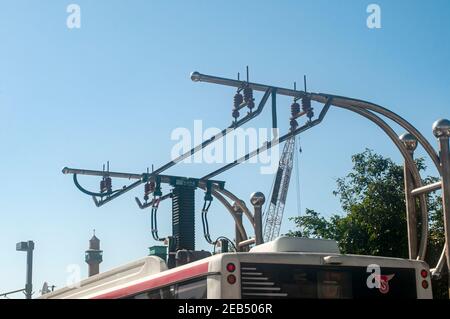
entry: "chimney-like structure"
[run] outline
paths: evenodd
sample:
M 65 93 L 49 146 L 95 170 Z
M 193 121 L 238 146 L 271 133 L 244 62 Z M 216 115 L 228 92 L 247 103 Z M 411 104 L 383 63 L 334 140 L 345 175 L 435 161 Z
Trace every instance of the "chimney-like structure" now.
M 100 250 L 100 241 L 95 235 L 95 229 L 94 232 L 93 236 L 89 241 L 89 248 L 85 253 L 85 260 L 86 262 L 89 266 L 89 277 L 93 276 L 99 273 L 99 266 L 102 261 L 102 250 Z

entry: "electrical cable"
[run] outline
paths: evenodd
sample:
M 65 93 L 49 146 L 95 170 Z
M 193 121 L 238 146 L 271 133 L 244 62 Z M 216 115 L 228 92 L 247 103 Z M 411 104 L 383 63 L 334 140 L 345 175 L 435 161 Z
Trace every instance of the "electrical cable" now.
M 235 251 L 236 253 L 237 249 L 234 243 L 228 238 L 224 236 L 221 236 L 219 237 L 214 241 L 214 245 L 213 254 L 217 253 L 216 252 L 216 245 L 218 241 L 219 243 L 219 240 L 223 239 L 230 243 L 231 244 L 234 251 Z
M 160 201 L 160 197 L 155 197 L 153 201 L 154 204 L 152 205 L 151 212 L 151 227 L 152 237 L 157 241 L 163 241 L 166 239 L 164 238 L 160 238 L 158 234 L 157 219 L 157 213 L 159 206 Z

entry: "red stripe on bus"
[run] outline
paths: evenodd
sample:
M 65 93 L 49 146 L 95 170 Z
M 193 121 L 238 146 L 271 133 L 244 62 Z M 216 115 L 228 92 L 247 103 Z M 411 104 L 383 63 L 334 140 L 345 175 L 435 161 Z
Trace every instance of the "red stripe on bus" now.
M 209 263 L 207 262 L 185 269 L 179 270 L 179 271 L 148 280 L 134 285 L 132 286 L 126 287 L 110 292 L 93 297 L 92 299 L 114 299 L 121 298 L 133 295 L 148 290 L 155 288 L 162 287 L 175 282 L 188 279 L 196 276 L 208 273 L 208 267 Z

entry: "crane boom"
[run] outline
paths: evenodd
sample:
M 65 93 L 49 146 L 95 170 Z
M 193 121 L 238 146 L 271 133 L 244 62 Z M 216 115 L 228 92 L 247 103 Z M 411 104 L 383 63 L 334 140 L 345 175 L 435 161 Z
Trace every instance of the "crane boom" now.
M 292 135 L 285 143 L 279 163 L 278 171 L 277 172 L 268 209 L 265 215 L 266 215 L 264 230 L 263 234 L 265 243 L 272 240 L 279 236 L 283 215 L 285 205 L 293 166 L 294 159 L 296 138 Z

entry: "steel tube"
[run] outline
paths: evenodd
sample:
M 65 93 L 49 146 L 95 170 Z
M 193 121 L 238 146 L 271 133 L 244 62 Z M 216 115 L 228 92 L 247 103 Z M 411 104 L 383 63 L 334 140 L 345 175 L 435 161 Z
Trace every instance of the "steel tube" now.
M 410 259 L 417 259 L 417 224 L 416 201 L 415 197 L 411 195 L 411 190 L 414 189 L 414 178 L 408 165 L 409 165 L 408 161 L 405 159 L 403 168 L 404 174 L 404 181 L 405 199 L 406 207 L 407 225 L 408 247 L 408 254 Z M 399 137 L 402 143 L 408 151 L 409 162 L 414 162 L 414 152 L 416 149 L 418 144 L 417 140 L 413 135 L 409 133 L 405 133 Z
M 408 251 L 410 259 L 417 259 L 417 228 L 416 205 L 415 198 L 412 196 L 411 191 L 413 188 L 413 177 L 408 166 L 408 164 L 405 159 L 404 168 L 404 177 L 405 199 L 406 205 L 407 223 L 408 245 Z M 412 151 L 411 153 L 411 159 L 413 159 Z
M 387 117 L 403 127 L 406 130 L 415 136 L 434 162 L 438 170 L 440 171 L 439 158 L 431 145 L 417 129 L 404 119 L 395 113 L 383 107 L 370 102 L 336 95 L 321 93 L 306 93 L 308 92 L 283 88 L 262 84 L 236 80 L 202 74 L 198 72 L 193 72 L 191 75 L 191 80 L 195 82 L 204 82 L 218 84 L 238 88 L 248 84 L 254 91 L 265 91 L 269 89 L 276 89 L 277 94 L 299 98 L 307 94 L 314 102 L 325 103 L 328 99 L 333 98 L 333 106 L 354 106 L 365 109 L 368 109 L 381 114 Z
M 255 245 L 259 245 L 263 243 L 262 217 L 262 206 L 264 205 L 265 201 L 265 197 L 263 193 L 259 192 L 256 192 L 251 195 L 250 201 L 254 208 L 254 219 L 255 241 Z
M 239 247 L 244 248 L 242 247 L 246 247 L 250 245 L 255 244 L 255 238 L 250 238 L 252 239 L 245 240 L 239 243 Z
M 108 176 L 117 178 L 134 179 L 142 179 L 143 175 L 141 174 L 136 174 L 117 172 L 111 172 L 95 170 L 77 169 L 65 167 L 62 171 L 63 174 L 75 174 L 80 175 L 97 176 L 101 177 Z
M 433 127 L 434 134 L 438 138 L 439 144 L 439 153 L 441 162 L 442 180 L 442 193 L 443 215 L 444 222 L 445 244 L 445 251 L 446 257 L 447 267 L 450 271 L 450 150 L 449 146 L 450 126 L 450 121 L 442 120 L 435 123 Z M 449 299 L 450 297 L 450 275 L 449 277 L 448 289 L 449 291 Z
M 93 198 L 94 201 L 97 207 L 99 207 L 105 204 L 122 195 L 127 192 L 128 192 L 142 184 L 142 180 L 138 180 L 133 183 L 125 188 L 117 192 L 103 200 L 99 201 L 94 197 Z
M 277 93 L 276 89 L 272 89 L 272 95 L 271 93 L 272 99 L 272 129 L 274 129 L 278 128 L 277 117 L 277 109 L 276 111 L 277 105 Z
M 235 214 L 237 220 L 235 224 L 235 238 L 236 244 L 239 248 L 239 243 L 245 240 L 242 236 L 241 233 L 241 232 L 238 226 L 241 225 L 242 225 L 242 216 L 243 214 L 242 209 L 241 211 L 239 207 L 233 207 Z
M 433 277 L 438 277 L 438 279 L 441 275 L 442 270 L 446 262 L 446 250 L 445 248 L 447 244 L 445 242 L 445 246 L 442 252 L 435 268 L 430 270 Z
M 340 96 L 321 93 L 317 94 L 312 92 L 310 96 L 312 100 L 322 103 L 328 99 L 333 97 L 333 105 L 342 107 L 349 106 L 353 106 L 362 109 L 366 109 L 380 114 L 390 119 L 402 127 L 416 137 L 418 141 L 429 155 L 436 167 L 440 174 L 441 171 L 439 158 L 437 154 L 434 149 L 425 137 L 412 125 L 407 121 L 397 114 L 379 105 L 369 102 L 361 100 L 345 97 Z
M 244 86 L 248 86 L 254 90 L 264 92 L 269 89 L 275 89 L 277 94 L 287 96 L 294 97 L 298 98 L 306 94 L 304 91 L 295 90 L 277 87 L 267 85 L 244 81 L 230 79 L 214 76 L 199 73 L 195 71 L 191 73 L 191 80 L 195 82 L 204 82 L 218 84 L 238 88 L 243 88 Z
M 421 186 L 422 181 L 420 175 L 416 166 L 412 158 L 408 155 L 408 151 L 404 145 L 399 139 L 397 135 L 389 125 L 379 117 L 375 114 L 369 111 L 355 107 L 349 106 L 342 106 L 340 107 L 352 111 L 365 117 L 373 122 L 385 132 L 392 141 L 397 147 L 404 158 L 413 177 L 416 186 Z M 421 239 L 419 247 L 418 260 L 424 260 L 426 254 L 428 238 L 428 212 L 427 208 L 425 195 L 421 195 L 419 198 L 421 210 L 421 220 L 422 224 Z
M 229 211 L 235 222 L 235 227 L 237 232 L 238 230 L 240 237 L 246 240 L 248 237 L 242 222 L 242 215 L 241 213 L 240 217 L 235 215 L 233 208 L 221 194 L 214 190 L 213 189 L 212 194 L 212 195 L 222 203 L 227 209 Z
M 262 206 L 256 206 L 254 207 L 255 213 L 254 211 L 255 226 L 254 224 L 255 232 L 255 241 L 256 245 L 259 245 L 263 243 L 262 221 Z
M 246 206 L 245 203 L 238 198 L 232 193 L 226 189 L 221 189 L 223 190 L 217 189 L 215 188 L 216 191 L 221 194 L 227 197 L 233 201 L 244 213 L 251 224 L 252 226 L 254 223 L 254 217 Z
M 442 182 L 440 181 L 435 183 L 434 183 L 417 188 L 413 189 L 411 192 L 411 193 L 413 196 L 417 196 L 423 194 L 425 194 L 436 191 L 442 188 Z

